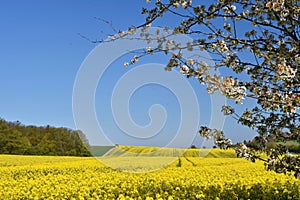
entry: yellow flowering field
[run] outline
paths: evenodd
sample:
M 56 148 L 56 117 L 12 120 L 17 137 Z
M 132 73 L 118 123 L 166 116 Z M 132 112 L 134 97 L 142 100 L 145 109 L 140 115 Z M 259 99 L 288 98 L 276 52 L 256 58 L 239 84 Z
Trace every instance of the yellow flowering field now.
M 300 180 L 291 176 L 265 171 L 262 163 L 251 163 L 245 160 L 237 158 L 209 158 L 189 157 L 180 159 L 180 168 L 178 158 L 166 157 L 145 157 L 141 156 L 131 157 L 127 156 L 98 159 L 94 158 L 62 157 L 24 156 L 0 155 L 0 199 L 102 199 L 169 199 L 167 200 L 176 199 L 300 199 Z M 143 172 L 142 167 L 148 165 L 155 166 L 157 170 L 149 172 Z M 111 168 L 106 165 L 104 160 L 119 164 L 119 168 Z M 158 167 L 162 161 L 170 159 L 170 164 Z M 135 169 L 137 173 L 125 172 Z M 133 165 L 137 163 L 141 165 Z

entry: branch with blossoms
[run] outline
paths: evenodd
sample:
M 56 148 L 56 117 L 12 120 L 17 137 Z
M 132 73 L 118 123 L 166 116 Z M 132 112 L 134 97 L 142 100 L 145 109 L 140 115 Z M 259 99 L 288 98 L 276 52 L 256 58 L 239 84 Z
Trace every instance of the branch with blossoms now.
M 297 0 L 220 0 L 211 2 L 201 1 L 193 2 L 189 0 L 154 0 L 151 9 L 142 8 L 142 14 L 146 16 L 145 23 L 135 27 L 131 27 L 125 31 L 119 31 L 104 42 L 110 42 L 119 39 L 128 39 L 145 40 L 150 45 L 143 50 L 135 53 L 132 59 L 124 64 L 125 68 L 136 63 L 140 59 L 145 56 L 163 53 L 170 56 L 165 68 L 167 70 L 179 69 L 180 73 L 189 78 L 195 78 L 202 84 L 207 85 L 207 92 L 211 94 L 218 92 L 228 98 L 234 100 L 237 104 L 241 104 L 247 98 L 255 99 L 257 104 L 252 108 L 248 108 L 243 112 L 239 114 L 230 106 L 224 105 L 222 110 L 225 115 L 229 115 L 236 119 L 238 123 L 256 130 L 258 134 L 258 145 L 262 151 L 266 151 L 269 155 L 269 159 L 263 159 L 256 155 L 254 151 L 242 144 L 236 146 L 237 155 L 252 160 L 261 159 L 266 163 L 267 169 L 285 173 L 291 171 L 298 177 L 299 173 L 299 156 L 293 156 L 280 147 L 273 149 L 267 149 L 266 145 L 271 138 L 279 141 L 294 140 L 300 142 L 300 58 L 300 8 Z M 201 127 L 199 132 L 201 136 L 215 139 L 215 143 L 222 148 L 232 147 L 231 140 L 227 139 L 222 131 Z M 154 33 L 147 30 L 151 25 L 156 23 L 159 25 L 161 19 L 167 14 L 171 15 L 173 21 L 177 20 L 179 24 L 159 29 Z M 208 65 L 201 56 L 185 57 L 183 52 L 187 50 L 196 54 L 201 50 L 208 52 L 215 65 Z M 183 44 L 178 41 L 172 40 L 172 35 L 185 34 L 191 37 L 194 41 Z M 211 71 L 223 68 L 231 72 L 231 76 L 222 76 Z M 136 30 L 140 30 L 138 36 Z

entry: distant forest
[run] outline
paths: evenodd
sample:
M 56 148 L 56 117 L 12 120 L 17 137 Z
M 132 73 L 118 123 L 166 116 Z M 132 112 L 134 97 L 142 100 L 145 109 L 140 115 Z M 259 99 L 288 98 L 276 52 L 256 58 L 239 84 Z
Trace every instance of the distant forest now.
M 23 125 L 19 121 L 13 122 L 8 122 L 0 118 L 0 154 L 8 154 L 31 155 L 40 155 L 63 156 L 90 156 L 90 154 L 88 142 L 85 136 L 81 131 L 77 130 L 73 130 L 66 128 L 59 128 L 48 126 L 37 127 L 32 125 L 28 126 Z

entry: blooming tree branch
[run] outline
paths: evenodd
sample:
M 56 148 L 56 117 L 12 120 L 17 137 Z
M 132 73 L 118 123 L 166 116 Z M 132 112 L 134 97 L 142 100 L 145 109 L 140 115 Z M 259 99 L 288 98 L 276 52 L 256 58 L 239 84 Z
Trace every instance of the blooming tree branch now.
M 258 104 L 251 108 L 247 108 L 243 113 L 237 114 L 234 108 L 224 104 L 222 110 L 225 115 L 231 115 L 241 124 L 255 129 L 259 135 L 257 142 L 260 150 L 267 151 L 269 159 L 263 159 L 256 155 L 254 151 L 243 144 L 235 145 L 238 157 L 244 157 L 253 161 L 260 159 L 266 162 L 267 169 L 285 173 L 290 171 L 300 177 L 299 166 L 299 156 L 293 156 L 285 149 L 279 147 L 268 149 L 267 145 L 270 140 L 282 141 L 291 140 L 300 141 L 300 116 L 299 112 L 300 104 L 300 11 L 299 0 L 219 0 L 208 3 L 204 1 L 193 2 L 189 0 L 157 0 L 153 2 L 147 0 L 148 3 L 153 3 L 153 7 L 149 9 L 143 7 L 142 12 L 146 19 L 144 24 L 130 28 L 126 31 L 120 31 L 110 39 L 124 39 L 128 35 L 135 35 L 138 28 L 142 29 L 141 33 L 135 38 L 145 40 L 150 44 L 155 41 L 157 46 L 147 47 L 128 62 L 124 63 L 125 67 L 135 63 L 142 57 L 162 52 L 170 56 L 165 69 L 170 70 L 177 67 L 184 76 L 197 79 L 199 83 L 207 85 L 207 92 L 211 94 L 218 92 L 240 105 L 247 98 L 254 98 Z M 202 137 L 213 138 L 216 144 L 225 149 L 233 146 L 231 140 L 227 139 L 222 131 L 201 127 L 199 133 Z M 182 54 L 182 50 L 194 51 L 198 48 L 209 52 L 215 64 L 213 66 L 196 57 L 185 58 Z M 163 31 L 157 30 L 154 34 L 147 31 L 153 23 L 161 23 L 160 18 L 167 14 L 172 15 L 172 20 L 177 20 L 178 24 L 174 26 L 166 26 Z M 194 40 L 185 44 L 172 40 L 172 35 L 187 34 Z M 223 76 L 211 73 L 211 69 L 222 69 L 223 67 L 232 72 L 232 76 Z

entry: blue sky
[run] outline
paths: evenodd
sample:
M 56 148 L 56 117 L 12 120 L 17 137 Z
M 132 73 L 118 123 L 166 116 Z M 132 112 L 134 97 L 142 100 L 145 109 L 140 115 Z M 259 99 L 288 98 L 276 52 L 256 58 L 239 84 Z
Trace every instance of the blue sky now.
M 10 121 L 20 120 L 23 124 L 61 126 L 76 129 L 72 111 L 72 99 L 73 89 L 77 74 L 83 61 L 97 45 L 82 38 L 77 34 L 83 35 L 91 39 L 104 39 L 106 35 L 112 33 L 111 28 L 102 22 L 98 21 L 95 17 L 110 20 L 117 29 L 126 29 L 131 26 L 143 23 L 144 19 L 140 12 L 141 8 L 148 5 L 143 0 L 130 0 L 126 1 L 116 0 L 47 0 L 43 1 L 37 0 L 1 0 L 0 5 L 0 24 L 1 28 L 0 47 L 0 89 L 1 93 L 0 106 L 0 117 Z M 142 127 L 149 123 L 148 109 L 154 104 L 161 104 L 170 113 L 163 128 L 159 138 L 148 140 L 136 140 L 126 136 L 118 128 L 112 119 L 112 115 L 109 109 L 110 100 L 106 97 L 112 94 L 113 84 L 127 71 L 120 65 L 130 57 L 125 55 L 112 64 L 120 67 L 120 70 L 111 69 L 106 72 L 107 76 L 99 82 L 95 96 L 95 107 L 97 116 L 104 129 L 110 136 L 113 143 L 136 145 L 163 145 L 172 138 L 172 134 L 180 122 L 180 110 L 175 110 L 179 107 L 178 101 L 171 92 L 158 85 L 148 85 L 134 93 L 130 102 L 130 110 L 133 120 Z M 200 117 L 200 125 L 209 125 L 211 116 L 209 112 L 211 107 L 210 96 L 205 93 L 205 88 L 192 81 L 191 84 L 199 101 Z M 236 124 L 231 118 L 226 118 L 224 130 L 235 141 L 253 138 L 253 132 Z M 145 58 L 142 63 L 155 62 L 158 58 L 162 63 L 167 60 L 162 57 Z M 201 138 L 196 138 L 196 145 L 201 142 Z M 93 144 L 98 142 L 89 141 Z

